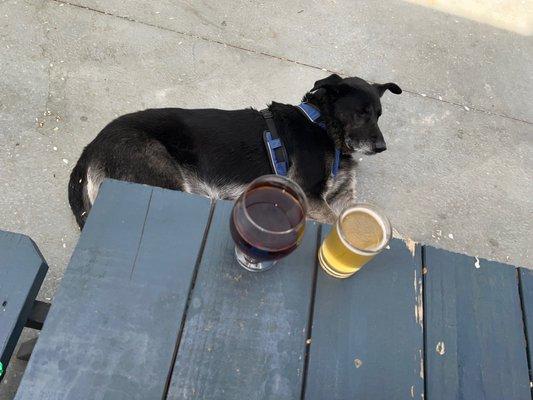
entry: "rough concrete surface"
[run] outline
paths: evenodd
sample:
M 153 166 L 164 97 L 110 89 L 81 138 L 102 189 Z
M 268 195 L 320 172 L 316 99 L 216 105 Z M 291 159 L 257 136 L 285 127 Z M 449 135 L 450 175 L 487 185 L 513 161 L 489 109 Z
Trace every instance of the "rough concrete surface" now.
M 359 199 L 383 206 L 397 231 L 422 243 L 532 268 L 533 162 L 533 38 L 487 24 L 403 1 L 366 1 L 330 0 L 306 2 L 196 1 L 123 2 L 116 0 L 79 0 L 75 5 L 53 0 L 0 1 L 0 222 L 0 229 L 26 233 L 36 241 L 51 266 L 39 298 L 52 299 L 79 234 L 67 204 L 66 188 L 68 175 L 81 151 L 106 123 L 120 114 L 144 108 L 166 106 L 236 108 L 252 106 L 259 108 L 273 100 L 295 104 L 316 80 L 333 71 L 377 81 L 394 81 L 407 91 L 399 96 L 388 94 L 383 97 L 384 112 L 380 124 L 390 149 L 374 157 L 361 157 L 358 174 Z M 13 360 L 0 387 L 0 399 L 12 399 L 26 363 Z M 505 12 L 523 12 L 524 2 L 506 1 L 512 6 Z M 36 333 L 27 330 L 25 340 Z

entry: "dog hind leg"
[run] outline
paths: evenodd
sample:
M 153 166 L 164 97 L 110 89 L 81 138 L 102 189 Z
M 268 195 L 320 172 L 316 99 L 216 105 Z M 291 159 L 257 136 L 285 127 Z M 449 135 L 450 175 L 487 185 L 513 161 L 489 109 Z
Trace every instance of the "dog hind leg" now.
M 129 156 L 115 159 L 108 157 L 104 154 L 100 157 L 95 157 L 87 162 L 88 154 L 83 154 L 72 173 L 69 188 L 69 202 L 78 224 L 82 228 L 89 212 L 97 197 L 101 183 L 107 178 L 160 187 L 173 190 L 184 190 L 184 182 L 180 167 L 163 146 L 158 142 L 154 141 L 149 143 L 145 143 L 141 151 L 134 149 L 121 153 Z

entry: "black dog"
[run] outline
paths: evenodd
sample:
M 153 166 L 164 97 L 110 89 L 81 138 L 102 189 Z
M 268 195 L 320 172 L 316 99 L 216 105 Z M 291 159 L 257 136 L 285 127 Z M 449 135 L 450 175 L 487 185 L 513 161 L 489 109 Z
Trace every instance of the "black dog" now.
M 69 186 L 69 202 L 78 223 L 82 228 L 102 182 L 106 177 L 225 199 L 236 199 L 250 181 L 262 175 L 273 173 L 263 138 L 267 125 L 263 114 L 253 109 L 229 111 L 214 109 L 194 109 L 165 108 L 146 110 L 122 116 L 108 124 L 84 150 L 71 175 Z M 334 74 L 316 82 L 312 90 L 304 96 L 305 105 L 321 118 L 313 123 L 304 112 L 296 106 L 273 102 L 268 108 L 288 155 L 288 176 L 302 187 L 309 200 L 309 216 L 318 220 L 331 222 L 343 206 L 355 200 L 355 161 L 353 157 L 356 153 L 373 154 L 384 151 L 386 144 L 377 123 L 382 111 L 380 98 L 387 89 L 398 95 L 402 91 L 395 83 L 371 84 L 357 77 L 343 79 Z

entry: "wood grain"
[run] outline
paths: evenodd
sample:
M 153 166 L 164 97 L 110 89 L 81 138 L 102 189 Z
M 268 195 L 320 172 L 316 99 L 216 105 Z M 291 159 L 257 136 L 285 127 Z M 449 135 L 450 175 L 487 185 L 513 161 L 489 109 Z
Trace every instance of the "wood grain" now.
M 425 247 L 425 265 L 427 269 L 425 293 L 427 380 L 428 399 L 522 400 L 531 399 L 524 332 L 518 289 L 517 272 L 515 268 L 497 263 L 430 247 Z
M 210 212 L 210 202 L 205 199 L 177 192 L 114 181 L 106 181 L 103 185 L 66 272 L 20 386 L 15 399 L 41 400 L 62 399 L 159 399 L 163 396 L 198 254 Z
M 325 274 L 321 268 L 318 274 L 306 392 L 305 399 L 329 399 L 333 400 L 358 399 L 420 399 L 424 397 L 423 366 L 423 345 L 422 272 L 420 247 L 416 246 L 413 254 L 403 241 L 392 239 L 390 248 L 383 251 L 349 279 L 337 279 Z
M 533 365 L 532 355 L 533 337 L 533 271 L 523 268 L 518 268 L 519 273 L 520 289 L 523 318 L 528 346 L 528 357 L 530 372 L 530 380 L 533 375 L 531 369 Z
M 0 230 L 0 360 L 5 370 L 30 312 L 31 308 L 46 274 L 48 267 L 43 257 L 34 242 L 27 236 Z M 0 381 L 4 375 L 0 374 Z
M 196 281 L 167 399 L 294 399 L 300 397 L 305 350 L 306 333 L 316 255 L 317 224 L 308 222 L 303 242 L 297 250 L 269 271 L 258 273 L 248 272 L 237 264 L 234 254 L 234 245 L 229 232 L 229 218 L 233 204 L 229 202 L 217 202 L 210 231 Z

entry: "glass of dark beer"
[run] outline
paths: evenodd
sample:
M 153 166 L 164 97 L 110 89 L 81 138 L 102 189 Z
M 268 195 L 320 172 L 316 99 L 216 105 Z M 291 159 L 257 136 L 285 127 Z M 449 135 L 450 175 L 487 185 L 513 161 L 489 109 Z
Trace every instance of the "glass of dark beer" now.
M 253 181 L 235 203 L 230 220 L 230 231 L 235 244 L 235 253 L 238 263 L 247 270 L 256 272 L 270 269 L 276 261 L 290 254 L 299 244 L 304 234 L 307 208 L 306 198 L 302 190 L 298 185 L 286 178 L 275 175 L 265 175 Z

